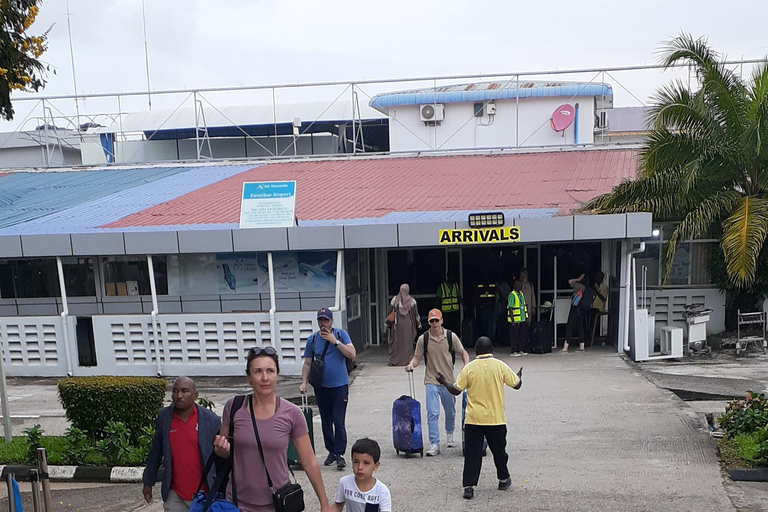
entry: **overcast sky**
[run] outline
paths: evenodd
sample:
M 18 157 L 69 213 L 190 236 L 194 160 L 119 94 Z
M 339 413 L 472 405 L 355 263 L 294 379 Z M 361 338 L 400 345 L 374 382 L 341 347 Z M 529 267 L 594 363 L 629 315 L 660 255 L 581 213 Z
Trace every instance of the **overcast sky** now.
M 371 79 L 606 67 L 653 64 L 660 44 L 684 30 L 696 36 L 708 36 L 711 46 L 733 58 L 761 58 L 768 52 L 764 26 L 768 7 L 767 1 L 649 0 L 642 2 L 568 1 L 528 2 L 504 0 L 389 0 L 385 1 L 351 0 L 144 0 L 151 85 L 153 90 Z M 68 0 L 78 94 L 147 90 L 141 0 Z M 52 26 L 43 60 L 56 69 L 42 95 L 70 94 L 74 92 L 65 0 L 44 0 L 31 33 L 38 33 Z M 616 106 L 645 102 L 655 86 L 673 76 L 652 72 L 615 74 Z M 27 112 L 22 103 L 17 103 L 17 123 Z M 145 98 L 137 105 L 123 105 L 123 109 L 147 108 Z M 235 104 L 244 100 L 233 97 L 219 101 Z M 318 97 L 333 95 L 332 91 L 315 91 Z M 559 78 L 589 80 L 588 75 Z M 101 106 L 92 100 L 89 111 Z M 173 100 L 161 106 L 172 107 Z

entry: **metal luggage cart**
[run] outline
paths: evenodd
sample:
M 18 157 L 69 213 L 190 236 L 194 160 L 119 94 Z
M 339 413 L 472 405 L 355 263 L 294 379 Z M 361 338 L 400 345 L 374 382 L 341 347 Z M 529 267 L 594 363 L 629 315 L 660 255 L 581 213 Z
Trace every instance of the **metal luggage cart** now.
M 711 309 L 705 309 L 703 304 L 692 304 L 685 305 L 683 315 L 688 328 L 688 337 L 686 347 L 686 355 L 691 356 L 696 353 L 704 353 L 709 354 L 712 348 L 708 346 L 706 332 L 706 324 L 710 319 Z
M 739 355 L 741 351 L 746 351 L 752 348 L 761 348 L 764 353 L 768 353 L 768 347 L 766 341 L 766 312 L 761 312 L 742 313 L 737 309 L 738 320 L 737 331 L 736 354 Z

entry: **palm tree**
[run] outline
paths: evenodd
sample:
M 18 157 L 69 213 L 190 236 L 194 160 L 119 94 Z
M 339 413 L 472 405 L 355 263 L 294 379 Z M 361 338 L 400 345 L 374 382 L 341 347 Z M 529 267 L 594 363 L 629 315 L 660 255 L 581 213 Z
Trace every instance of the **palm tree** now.
M 597 213 L 652 212 L 655 219 L 679 221 L 664 251 L 662 262 L 667 276 L 679 242 L 712 234 L 719 238 L 729 284 L 744 291 L 754 284 L 758 259 L 768 233 L 768 61 L 761 62 L 747 81 L 727 67 L 719 54 L 711 49 L 704 38 L 695 39 L 684 33 L 665 44 L 660 53 L 664 69 L 686 63 L 694 70 L 699 89 L 691 90 L 679 80 L 660 88 L 654 95 L 648 119 L 650 130 L 649 139 L 640 152 L 640 166 L 637 179 L 621 183 L 610 192 L 591 201 L 584 207 Z

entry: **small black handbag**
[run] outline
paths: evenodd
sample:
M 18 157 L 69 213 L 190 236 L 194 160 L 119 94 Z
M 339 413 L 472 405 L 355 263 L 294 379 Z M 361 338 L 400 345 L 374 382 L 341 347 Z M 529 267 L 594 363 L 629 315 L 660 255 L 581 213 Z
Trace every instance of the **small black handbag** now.
M 312 348 L 313 360 L 310 366 L 308 377 L 308 381 L 315 389 L 322 385 L 325 363 L 324 358 L 331 343 L 327 342 L 320 357 L 314 356 L 314 337 L 313 337 L 311 349 Z
M 303 490 L 296 480 L 295 475 L 286 460 L 287 467 L 294 479 L 293 483 L 290 482 L 278 489 L 274 490 L 272 481 L 267 468 L 252 406 L 250 410 L 253 428 L 259 450 L 265 469 L 268 484 L 273 495 L 273 500 L 276 512 L 301 512 L 305 510 Z

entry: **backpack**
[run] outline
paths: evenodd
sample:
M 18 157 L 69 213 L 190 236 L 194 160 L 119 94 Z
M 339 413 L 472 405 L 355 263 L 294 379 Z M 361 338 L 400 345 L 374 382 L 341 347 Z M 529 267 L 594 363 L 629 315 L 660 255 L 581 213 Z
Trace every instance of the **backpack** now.
M 452 332 L 448 329 L 446 329 L 446 335 L 449 346 L 449 351 L 451 355 L 452 364 L 455 365 L 455 353 L 453 349 L 452 336 Z M 423 355 L 425 368 L 427 364 L 427 349 L 429 341 L 429 329 L 423 335 L 423 343 L 424 351 Z
M 589 287 L 585 287 L 582 293 L 581 299 L 576 306 L 582 311 L 589 311 L 591 308 L 595 298 L 595 293 L 593 289 Z

